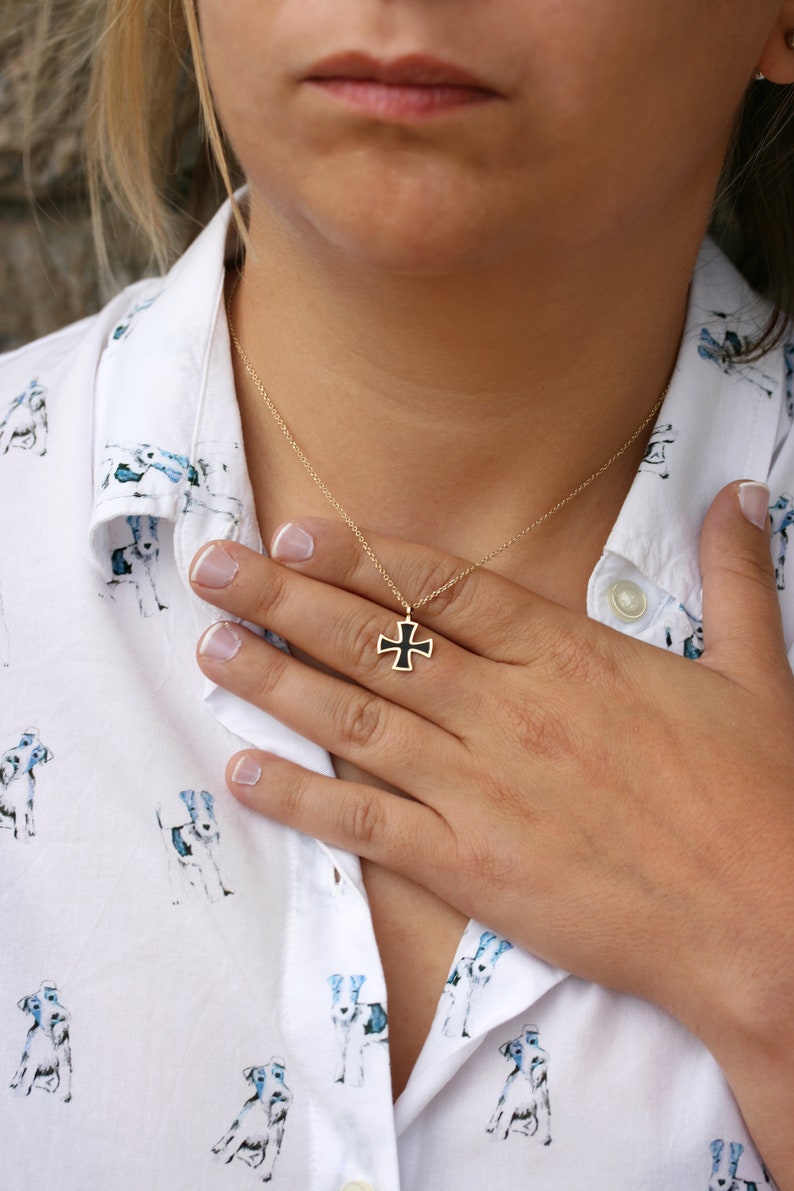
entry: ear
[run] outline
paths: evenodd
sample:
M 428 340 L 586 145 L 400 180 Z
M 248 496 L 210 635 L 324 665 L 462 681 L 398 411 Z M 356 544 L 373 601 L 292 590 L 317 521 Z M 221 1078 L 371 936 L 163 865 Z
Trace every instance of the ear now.
M 18 1006 L 22 1011 L 26 1012 L 30 1012 L 30 996 L 27 996 L 18 1002 Z
M 487 948 L 497 937 L 494 931 L 484 931 L 480 937 L 475 957 L 479 958 Z
M 780 84 L 794 84 L 794 44 L 789 45 L 789 41 L 794 42 L 794 0 L 781 0 L 777 20 L 758 60 L 757 67 L 769 82 Z

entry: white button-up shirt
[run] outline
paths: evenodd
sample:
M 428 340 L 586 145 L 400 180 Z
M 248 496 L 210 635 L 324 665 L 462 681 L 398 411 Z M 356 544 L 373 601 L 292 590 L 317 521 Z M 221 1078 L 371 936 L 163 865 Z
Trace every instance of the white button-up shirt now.
M 194 596 L 185 578 L 192 553 L 210 538 L 227 537 L 261 548 L 243 450 L 222 296 L 228 213 L 224 209 L 166 278 L 133 285 L 96 316 L 0 361 L 0 911 L 0 1186 L 8 1191 L 244 1191 L 265 1182 L 292 1191 L 436 1191 L 582 1191 L 691 1191 L 768 1185 L 761 1162 L 720 1070 L 702 1045 L 662 1010 L 558 971 L 474 921 L 461 939 L 431 1030 L 403 1094 L 391 1103 L 386 989 L 358 860 L 246 811 L 226 792 L 223 775 L 226 758 L 247 742 L 331 775 L 326 752 L 203 678 L 193 661 L 196 637 L 218 614 Z M 770 481 L 775 556 L 788 643 L 794 634 L 785 545 L 794 514 L 791 347 L 779 347 L 754 364 L 737 364 L 730 355 L 768 314 L 712 245 L 706 245 L 697 266 L 679 364 L 641 466 L 589 585 L 588 613 L 618 630 L 688 657 L 698 657 L 703 639 L 697 548 L 702 517 L 719 488 L 740 476 Z

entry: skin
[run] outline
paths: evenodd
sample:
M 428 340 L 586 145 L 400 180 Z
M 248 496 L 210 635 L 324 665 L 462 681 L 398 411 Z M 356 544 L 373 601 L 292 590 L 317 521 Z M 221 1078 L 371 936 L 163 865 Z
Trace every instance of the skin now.
M 691 274 L 738 104 L 756 65 L 774 82 L 794 82 L 794 56 L 785 43 L 794 5 L 773 0 L 608 0 L 597 6 L 548 0 L 342 1 L 332 7 L 303 0 L 202 0 L 199 6 L 208 70 L 222 121 L 250 182 L 250 247 L 232 313 L 242 341 L 297 438 L 329 486 L 372 533 L 376 552 L 410 592 L 427 592 L 463 558 L 478 558 L 569 491 L 625 441 L 663 390 L 675 359 Z M 318 521 L 329 509 L 278 434 L 254 388 L 235 360 L 247 455 L 263 538 L 296 514 L 315 539 L 313 559 L 292 570 L 225 543 L 239 570 L 223 590 L 196 586 L 202 597 L 295 643 L 298 657 L 288 660 L 241 630 L 237 657 L 223 664 L 199 653 L 204 672 L 331 749 L 342 780 L 332 783 L 257 754 L 266 776 L 256 785 L 229 784 L 254 809 L 361 853 L 387 984 L 400 1091 L 425 1032 L 465 916 L 477 916 L 531 950 L 582 976 L 661 1003 L 702 1039 L 722 1064 L 764 1157 L 785 1191 L 794 1189 L 794 1025 L 790 1022 L 794 975 L 790 929 L 794 841 L 787 797 L 794 774 L 771 766 L 770 724 L 794 723 L 792 680 L 784 655 L 765 535 L 741 516 L 733 488 L 716 500 L 704 531 L 702 557 L 708 626 L 704 662 L 695 666 L 612 633 L 583 617 L 585 583 L 635 472 L 642 442 L 558 518 L 423 610 L 423 623 L 437 630 L 433 666 L 409 684 L 363 657 L 360 643 L 392 622 L 394 605 L 344 526 Z M 493 102 L 420 125 L 363 118 L 301 81 L 317 58 L 351 48 L 388 58 L 420 50 L 472 70 L 498 93 Z M 411 975 L 426 1000 L 412 1020 L 399 981 L 407 950 L 394 907 L 441 942 Z M 672 756 L 664 774 L 648 783 L 663 741 L 685 738 L 692 719 L 712 725 L 707 754 Z M 738 612 L 768 626 L 762 649 L 730 638 Z M 737 859 L 734 840 L 752 837 Z

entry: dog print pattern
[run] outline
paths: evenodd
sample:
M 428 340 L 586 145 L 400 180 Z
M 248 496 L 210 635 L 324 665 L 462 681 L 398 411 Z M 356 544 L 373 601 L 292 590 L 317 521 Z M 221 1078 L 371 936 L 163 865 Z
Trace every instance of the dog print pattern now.
M 759 1184 L 755 1181 L 748 1181 L 738 1176 L 738 1167 L 745 1147 L 738 1142 L 727 1143 L 721 1139 L 715 1139 L 711 1144 L 712 1168 L 708 1191 L 760 1191 Z M 763 1186 L 772 1186 L 765 1172 Z
M 785 375 L 784 383 L 785 387 L 785 395 L 786 407 L 789 418 L 794 420 L 794 343 L 786 343 L 783 348 Z
M 551 1116 L 548 1086 L 548 1073 L 549 1055 L 540 1047 L 538 1028 L 534 1025 L 525 1025 L 520 1036 L 503 1044 L 499 1049 L 500 1053 L 515 1064 L 500 1094 L 496 1109 L 486 1130 L 499 1140 L 505 1140 L 513 1133 L 528 1137 L 534 1137 L 545 1146 L 551 1145 L 550 1120 Z
M 36 784 L 36 768 L 52 759 L 52 752 L 40 741 L 37 728 L 28 728 L 23 732 L 17 745 L 8 749 L 0 758 L 0 827 L 12 828 L 15 839 L 24 837 L 32 837 L 35 833 L 33 806 Z
M 781 591 L 785 589 L 785 567 L 787 552 L 788 536 L 787 531 L 794 522 L 794 499 L 789 493 L 784 493 L 769 508 L 771 527 L 771 548 L 775 566 L 776 583 L 777 589 Z
M 160 804 L 156 808 L 156 815 L 168 859 L 168 872 L 172 904 L 181 904 L 185 888 L 202 890 L 210 902 L 216 902 L 232 894 L 221 876 L 219 852 L 220 835 L 215 816 L 213 795 L 204 789 L 198 793 L 192 789 L 184 789 L 178 794 L 187 809 L 189 820 L 175 825 L 164 824 Z
M 361 1087 L 364 1082 L 364 1051 L 372 1043 L 386 1042 L 388 1038 L 388 1020 L 386 1012 L 379 1002 L 368 1003 L 360 1001 L 360 993 L 366 977 L 360 974 L 346 976 L 338 973 L 328 977 L 328 982 L 332 989 L 332 1016 L 335 1032 L 337 1060 L 334 1080 L 352 1087 Z
M 112 592 L 123 585 L 130 585 L 134 590 L 141 615 L 147 617 L 168 608 L 158 594 L 156 581 L 159 559 L 158 527 L 159 519 L 155 517 L 134 515 L 110 524 L 112 532 L 125 525 L 129 527 L 129 537 L 125 534 L 125 544 L 111 547 L 110 560 L 112 578 L 107 581 Z
M 106 447 L 107 454 L 102 463 L 103 477 L 100 483 L 100 491 L 118 488 L 134 497 L 156 497 L 178 490 L 182 492 L 184 498 L 182 512 L 189 513 L 195 510 L 205 510 L 222 517 L 231 524 L 238 525 L 241 513 L 241 502 L 238 498 L 215 491 L 214 477 L 220 472 L 225 475 L 228 469 L 224 463 L 215 466 L 201 457 L 194 463 L 186 456 L 147 443 L 131 444 L 107 442 Z
M 752 342 L 729 327 L 727 316 L 719 312 L 711 312 L 711 317 L 720 325 L 715 336 L 709 326 L 703 326 L 699 336 L 698 353 L 701 358 L 716 365 L 727 375 L 739 374 L 755 385 L 761 393 L 767 397 L 772 397 L 777 387 L 777 383 L 773 377 L 762 372 L 754 363 L 736 359 L 751 347 Z M 716 336 L 722 335 L 721 340 Z
M 161 290 L 153 295 L 140 301 L 128 311 L 116 325 L 109 336 L 109 344 L 118 343 L 128 338 L 133 330 L 139 315 L 150 308 L 157 300 L 162 292 Z
M 281 1149 L 287 1116 L 292 1100 L 292 1094 L 285 1082 L 286 1069 L 283 1060 L 273 1057 L 264 1066 L 247 1068 L 243 1074 L 254 1087 L 254 1095 L 247 1100 L 228 1131 L 212 1148 L 213 1153 L 228 1164 L 236 1157 L 257 1169 L 263 1182 L 272 1180 L 275 1163 Z
M 10 1084 L 20 1095 L 29 1095 L 35 1086 L 49 1093 L 56 1093 L 63 1102 L 70 1102 L 72 1068 L 69 1029 L 71 1016 L 58 999 L 58 989 L 53 981 L 44 980 L 37 992 L 21 998 L 17 1006 L 34 1019 L 27 1034 L 19 1067 Z
M 691 614 L 684 605 L 680 604 L 679 609 L 689 621 L 692 632 L 676 642 L 673 631 L 669 625 L 665 627 L 665 642 L 668 649 L 677 648 L 686 659 L 695 660 L 701 656 L 704 650 L 704 634 L 702 621 Z
M 447 1037 L 469 1037 L 468 1028 L 471 1014 L 492 976 L 499 957 L 506 951 L 512 949 L 512 944 L 492 931 L 482 931 L 474 956 L 462 956 L 454 965 L 447 979 L 444 991 L 445 1010 L 442 1031 Z
M 47 437 L 46 389 L 35 378 L 29 384 L 26 390 L 12 400 L 0 425 L 0 455 L 6 455 L 11 447 L 31 451 L 41 456 L 46 455 Z
M 639 471 L 652 473 L 663 479 L 668 479 L 670 475 L 668 461 L 666 456 L 667 448 L 673 445 L 678 437 L 678 431 L 670 424 L 662 424 L 655 427 L 648 441 L 643 458 L 639 466 Z

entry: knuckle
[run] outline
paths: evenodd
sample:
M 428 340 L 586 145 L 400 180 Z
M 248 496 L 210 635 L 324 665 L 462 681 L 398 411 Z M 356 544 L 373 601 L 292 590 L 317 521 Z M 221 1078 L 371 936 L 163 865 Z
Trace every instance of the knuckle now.
M 562 761 L 571 755 L 571 733 L 570 716 L 558 709 L 545 693 L 543 697 L 525 696 L 519 699 L 507 700 L 499 710 L 499 722 L 511 745 L 535 758 L 544 758 L 551 761 Z M 504 804 L 515 800 L 514 795 L 498 786 L 493 791 L 495 802 Z
M 455 870 L 456 878 L 464 887 L 498 891 L 500 898 L 515 880 L 516 861 L 511 849 L 502 836 L 500 847 L 494 847 L 487 832 L 473 830 L 464 835 L 459 835 L 456 842 Z
M 385 829 L 385 819 L 383 803 L 376 791 L 371 792 L 365 787 L 361 787 L 360 792 L 356 790 L 345 802 L 342 809 L 342 827 L 345 837 L 361 845 L 371 845 L 381 840 Z
M 375 676 L 380 659 L 375 644 L 384 628 L 383 613 L 371 613 L 363 623 L 360 611 L 354 608 L 335 628 L 337 642 L 351 674 L 361 681 L 366 682 Z
M 532 646 L 537 662 L 557 679 L 562 679 L 579 685 L 603 683 L 612 677 L 615 667 L 615 659 L 610 649 L 606 647 L 606 638 L 596 641 L 594 626 L 587 621 L 585 632 L 568 624 L 563 632 L 557 626 L 544 635 L 535 635 Z
M 289 764 L 279 766 L 278 771 L 272 766 L 270 775 L 271 781 L 269 793 L 271 802 L 274 794 L 278 793 L 281 807 L 281 817 L 288 823 L 300 823 L 305 807 L 308 787 L 307 776 L 298 768 Z M 279 780 L 274 780 L 277 776 Z
M 414 591 L 421 587 L 422 595 L 443 587 L 470 565 L 461 561 L 446 559 L 439 559 L 428 569 L 416 577 Z M 473 586 L 469 581 L 478 572 L 474 571 L 469 575 L 457 581 L 433 598 L 432 604 L 435 615 L 455 609 L 467 607 L 472 596 Z
M 384 733 L 385 705 L 380 698 L 362 689 L 351 689 L 347 687 L 340 696 L 342 702 L 338 719 L 339 751 L 348 750 L 359 752 L 364 749 L 368 750 L 377 749 Z

